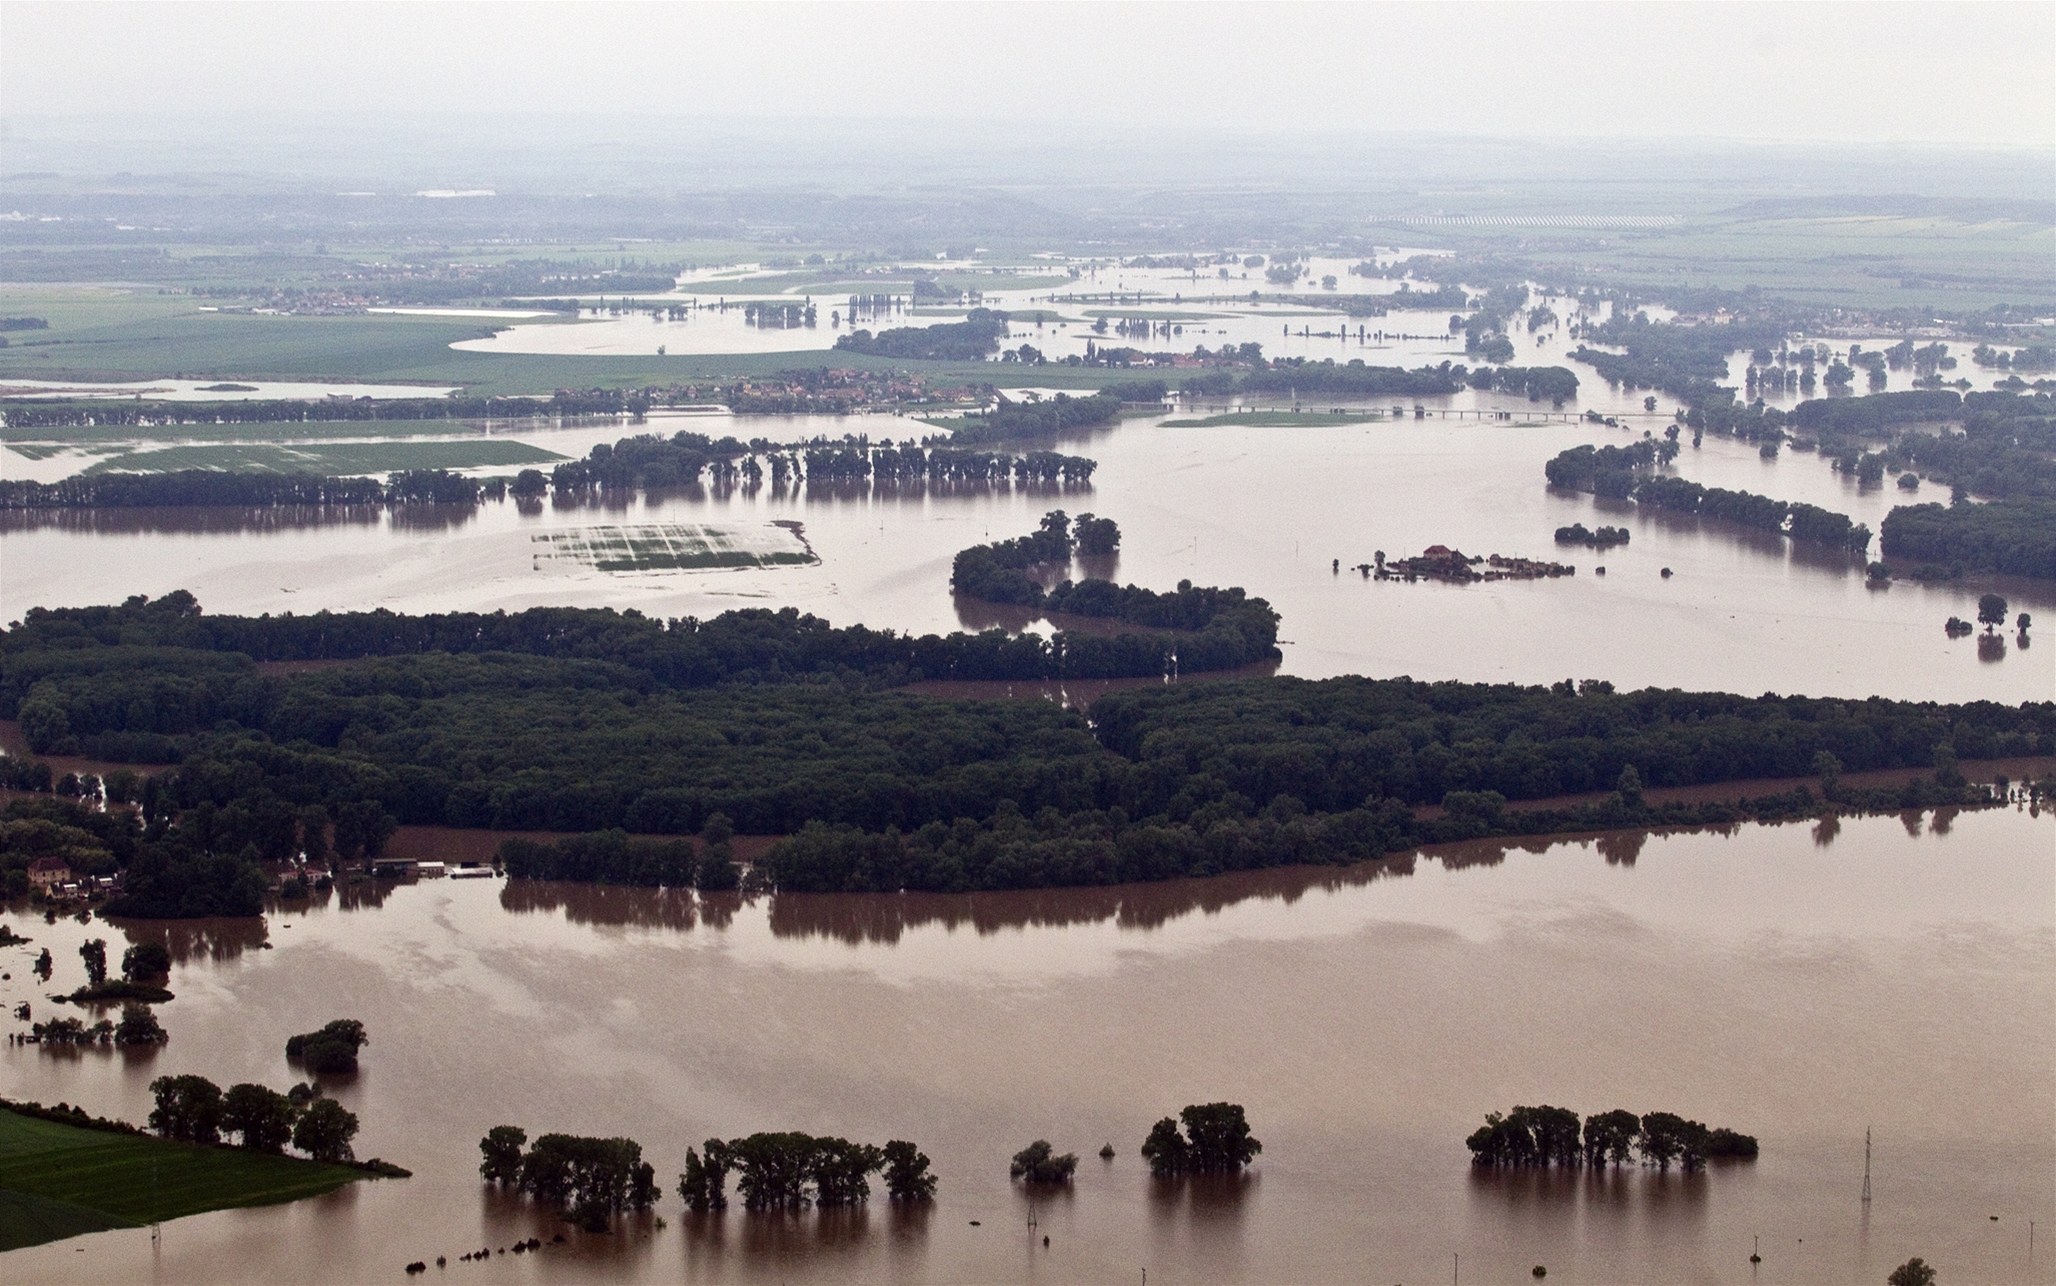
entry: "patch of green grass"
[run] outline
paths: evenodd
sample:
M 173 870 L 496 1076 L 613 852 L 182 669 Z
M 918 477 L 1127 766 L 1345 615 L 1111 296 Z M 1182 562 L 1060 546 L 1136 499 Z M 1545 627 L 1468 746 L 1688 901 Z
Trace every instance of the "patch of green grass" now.
M 1384 412 L 1370 410 L 1344 413 L 1324 412 L 1297 412 L 1286 410 L 1253 410 L 1218 414 L 1196 419 L 1177 419 L 1163 421 L 1163 427 L 1206 427 L 1229 426 L 1264 427 L 1322 427 L 1360 424 L 1387 418 Z
M 794 529 L 773 523 L 763 528 L 739 529 L 686 524 L 654 524 L 631 526 L 582 528 L 534 535 L 531 540 L 546 547 L 545 557 L 572 561 L 604 571 L 677 570 L 805 565 L 819 561 Z
M 138 450 L 95 462 L 84 473 L 162 473 L 186 470 L 339 476 L 382 473 L 411 469 L 458 469 L 525 466 L 558 462 L 567 457 L 528 444 L 501 439 L 442 441 L 403 440 L 289 445 L 270 443 L 234 443 L 173 446 Z
M 364 1176 L 362 1171 L 289 1157 L 172 1143 L 152 1138 L 74 1127 L 0 1109 L 0 1252 L 107 1228 L 138 1226 L 224 1208 L 272 1204 L 325 1193 Z
M 0 384 L 11 378 L 89 381 L 128 381 L 175 376 L 212 380 L 295 380 L 461 386 L 476 395 L 547 395 L 559 388 L 640 388 L 701 380 L 761 378 L 791 371 L 831 368 L 913 373 L 941 383 L 1093 390 L 1134 373 L 1101 368 L 891 359 L 831 350 L 745 354 L 604 356 L 486 353 L 453 350 L 448 345 L 490 332 L 479 320 L 396 315 L 294 316 L 198 312 L 189 299 L 171 299 L 180 311 L 162 312 L 165 297 L 135 293 L 97 300 L 67 323 L 16 298 L 43 293 L 43 288 L 0 287 L 0 315 L 50 315 L 52 329 L 0 350 Z
M 307 440 L 326 442 L 354 439 L 396 439 L 484 434 L 489 429 L 503 433 L 511 426 L 530 426 L 539 431 L 557 428 L 598 427 L 625 422 L 617 415 L 533 419 L 426 419 L 314 421 L 147 425 L 119 424 L 62 427 L 0 426 L 0 441 L 37 460 L 78 445 L 100 455 L 150 442 L 214 443 L 219 442 L 285 442 Z

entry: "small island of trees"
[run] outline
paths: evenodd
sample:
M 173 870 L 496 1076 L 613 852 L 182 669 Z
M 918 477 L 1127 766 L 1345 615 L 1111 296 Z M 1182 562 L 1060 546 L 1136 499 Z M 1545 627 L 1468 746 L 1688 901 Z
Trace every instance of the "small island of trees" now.
M 1010 1177 L 1031 1186 L 1067 1185 L 1072 1182 L 1079 1159 L 1076 1153 L 1057 1154 L 1048 1140 L 1037 1140 L 1013 1156 L 1009 1169 Z
M 1166 1117 L 1155 1123 L 1140 1149 L 1154 1176 L 1163 1177 L 1193 1174 L 1240 1172 L 1262 1151 L 1263 1144 L 1251 1134 L 1244 1108 L 1236 1103 L 1219 1102 L 1184 1106 L 1177 1119 Z
M 356 1020 L 340 1019 L 328 1023 L 318 1030 L 289 1037 L 285 1047 L 286 1057 L 315 1075 L 348 1075 L 358 1071 L 358 1051 L 369 1042 L 362 1023 Z
M 690 1149 L 677 1189 L 691 1211 L 709 1211 L 727 1207 L 726 1179 L 731 1170 L 737 1174 L 737 1188 L 746 1210 L 791 1210 L 811 1204 L 820 1207 L 851 1206 L 866 1203 L 870 1194 L 869 1175 L 881 1172 L 890 1201 L 921 1202 L 932 1200 L 938 1181 L 929 1171 L 930 1159 L 911 1142 L 895 1139 L 879 1147 L 836 1137 L 818 1137 L 799 1132 L 762 1132 L 731 1140 L 707 1139 L 699 1150 Z
M 1568 1108 L 1545 1106 L 1516 1106 L 1510 1113 L 1489 1113 L 1484 1124 L 1466 1139 L 1473 1165 L 1485 1168 L 1617 1168 L 1639 1158 L 1642 1164 L 1667 1172 L 1674 1162 L 1687 1172 L 1700 1171 L 1709 1159 L 1753 1159 L 1759 1154 L 1756 1138 L 1726 1128 L 1712 1128 L 1667 1112 L 1641 1114 L 1619 1109 L 1583 1117 Z

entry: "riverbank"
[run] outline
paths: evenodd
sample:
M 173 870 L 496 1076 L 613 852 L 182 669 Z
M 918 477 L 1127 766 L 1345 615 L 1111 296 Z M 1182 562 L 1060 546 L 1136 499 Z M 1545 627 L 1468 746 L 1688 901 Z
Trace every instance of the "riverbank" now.
M 103 1122 L 77 1126 L 0 1106 L 0 1252 L 113 1228 L 139 1227 L 209 1211 L 286 1202 L 326 1193 L 370 1175 L 366 1170 L 232 1148 L 172 1143 Z

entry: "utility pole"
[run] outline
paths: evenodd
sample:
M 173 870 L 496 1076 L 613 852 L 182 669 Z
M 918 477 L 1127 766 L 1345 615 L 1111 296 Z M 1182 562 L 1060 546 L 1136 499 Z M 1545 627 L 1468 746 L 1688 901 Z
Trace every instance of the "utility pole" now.
M 1867 1206 L 1871 1203 L 1872 1197 L 1871 1162 L 1871 1130 L 1867 1126 L 1866 1131 L 1865 1154 L 1865 1164 L 1861 1195 L 1861 1203 Z

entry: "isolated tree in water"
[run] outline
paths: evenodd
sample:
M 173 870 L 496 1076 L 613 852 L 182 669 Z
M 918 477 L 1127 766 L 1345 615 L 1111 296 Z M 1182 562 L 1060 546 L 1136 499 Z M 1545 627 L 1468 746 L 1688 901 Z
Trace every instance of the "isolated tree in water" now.
M 1886 1279 L 1887 1286 L 1934 1286 L 1938 1279 L 1936 1270 L 1916 1256 L 1893 1270 Z
M 85 964 L 89 983 L 96 986 L 105 982 L 107 975 L 107 943 L 102 939 L 93 939 L 84 943 L 79 949 L 79 953 Z
M 1988 633 L 1992 632 L 1996 627 L 2004 623 L 2008 610 L 2008 601 L 2001 595 L 1988 593 L 1981 596 L 1979 601 L 1978 618 L 1979 622 L 1985 625 Z

